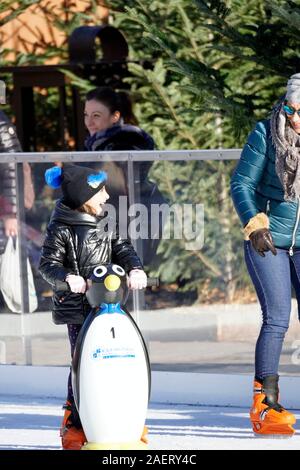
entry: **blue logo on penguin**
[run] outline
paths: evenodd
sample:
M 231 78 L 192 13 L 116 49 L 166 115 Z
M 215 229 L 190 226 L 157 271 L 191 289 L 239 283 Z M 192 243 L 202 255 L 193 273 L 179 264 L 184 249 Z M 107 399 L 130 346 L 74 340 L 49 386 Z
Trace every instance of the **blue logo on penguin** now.
M 101 353 L 101 348 L 98 348 L 92 355 L 93 358 L 97 358 L 99 354 L 100 356 Z
M 135 352 L 133 348 L 124 348 L 120 347 L 118 348 L 98 348 L 94 351 L 92 353 L 92 358 L 95 359 L 104 359 L 123 358 L 135 358 L 136 356 Z

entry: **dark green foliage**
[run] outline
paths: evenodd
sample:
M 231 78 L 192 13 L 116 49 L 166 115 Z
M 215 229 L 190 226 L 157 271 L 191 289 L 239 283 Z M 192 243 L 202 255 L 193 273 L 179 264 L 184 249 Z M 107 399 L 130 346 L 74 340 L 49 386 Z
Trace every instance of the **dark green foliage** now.
M 299 51 L 300 6 L 297 2 L 282 0 L 229 0 L 225 1 L 179 0 L 166 1 L 158 0 L 107 0 L 112 10 L 113 25 L 123 30 L 130 47 L 130 58 L 136 62 L 129 65 L 131 76 L 125 80 L 130 85 L 136 113 L 142 127 L 152 134 L 159 149 L 185 149 L 236 148 L 244 145 L 247 135 L 257 120 L 267 117 L 276 101 L 284 93 L 287 77 L 300 70 Z M 184 290 L 196 289 L 200 300 L 219 298 L 232 301 L 235 297 L 235 292 L 251 286 L 243 263 L 241 226 L 234 211 L 229 194 L 229 183 L 235 162 L 160 162 L 153 165 L 151 175 L 169 200 L 182 204 L 189 202 L 205 204 L 205 246 L 196 252 L 189 252 L 184 247 L 184 240 L 165 240 L 160 243 L 158 259 L 154 261 L 152 274 L 159 274 L 166 283 L 177 281 Z M 68 33 L 79 24 L 85 24 L 91 18 L 95 2 L 91 2 L 91 8 L 81 15 L 72 10 L 52 19 L 60 29 Z M 57 54 L 66 58 L 66 43 L 58 50 L 54 44 L 47 48 L 44 55 L 22 54 L 18 55 L 18 63 L 40 63 L 47 57 Z M 88 83 L 69 75 L 69 79 L 82 90 L 90 88 Z M 19 10 L 8 12 L 13 2 L 1 2 L 1 11 L 16 16 Z M 33 2 L 18 2 L 20 11 Z M 147 58 L 149 67 L 140 65 Z
M 111 3 L 119 11 L 115 15 L 115 21 L 124 31 L 130 41 L 132 58 L 139 59 L 148 54 L 150 59 L 155 58 L 153 69 L 144 70 L 140 65 L 133 65 L 130 69 L 134 76 L 129 81 L 137 103 L 137 112 L 141 123 L 155 138 L 159 148 L 176 149 L 239 147 L 243 145 L 249 132 L 256 121 L 267 117 L 276 101 L 284 92 L 287 78 L 300 69 L 298 32 L 300 24 L 300 9 L 296 3 L 283 1 L 241 0 L 223 1 L 179 0 L 167 2 L 145 0 L 124 2 L 115 0 Z M 179 278 L 186 281 L 185 288 L 197 288 L 201 298 L 202 287 L 208 282 L 212 291 L 215 286 L 225 293 L 225 298 L 232 299 L 236 288 L 240 289 L 250 284 L 245 272 L 242 251 L 242 238 L 241 227 L 231 203 L 229 193 L 229 182 L 235 163 L 221 162 L 176 164 L 168 162 L 169 171 L 161 171 L 162 162 L 153 167 L 152 175 L 171 200 L 178 183 L 188 190 L 176 193 L 176 200 L 183 203 L 189 200 L 203 203 L 205 207 L 205 244 L 202 250 L 196 254 L 188 253 L 177 240 L 161 242 L 159 271 L 167 282 Z M 190 182 L 180 182 L 188 167 L 191 175 Z

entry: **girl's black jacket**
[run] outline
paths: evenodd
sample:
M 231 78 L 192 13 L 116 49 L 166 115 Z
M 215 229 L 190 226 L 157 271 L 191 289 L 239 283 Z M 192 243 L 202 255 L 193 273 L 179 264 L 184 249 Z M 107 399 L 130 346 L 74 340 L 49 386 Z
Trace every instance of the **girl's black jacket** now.
M 127 238 L 121 238 L 117 227 L 113 230 L 106 230 L 107 226 L 103 227 L 103 219 L 71 209 L 65 205 L 59 199 L 54 210 L 49 223 L 42 251 L 39 269 L 44 279 L 49 282 L 54 290 L 53 301 L 53 321 L 57 324 L 82 324 L 90 310 L 90 307 L 85 296 L 86 295 L 63 291 L 57 291 L 55 287 L 56 280 L 64 281 L 68 274 L 75 274 L 80 275 L 85 279 L 90 277 L 94 268 L 99 265 L 112 262 L 120 265 L 128 272 L 134 268 L 143 269 L 142 264 L 131 243 Z

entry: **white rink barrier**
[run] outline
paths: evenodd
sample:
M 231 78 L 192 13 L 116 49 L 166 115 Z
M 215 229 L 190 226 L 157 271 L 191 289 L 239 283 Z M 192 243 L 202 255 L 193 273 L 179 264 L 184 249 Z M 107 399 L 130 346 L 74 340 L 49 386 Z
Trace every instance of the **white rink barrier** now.
M 153 371 L 152 376 L 152 383 L 151 402 L 160 403 L 187 404 L 209 406 L 222 406 L 249 407 L 251 402 L 253 377 L 249 375 L 216 374 Z M 65 367 L 53 367 L 5 365 L 0 365 L 0 395 L 7 396 L 55 397 L 64 400 L 66 393 L 69 368 Z M 290 376 L 282 376 L 280 380 L 280 394 L 285 407 L 289 409 L 300 409 L 300 377 Z

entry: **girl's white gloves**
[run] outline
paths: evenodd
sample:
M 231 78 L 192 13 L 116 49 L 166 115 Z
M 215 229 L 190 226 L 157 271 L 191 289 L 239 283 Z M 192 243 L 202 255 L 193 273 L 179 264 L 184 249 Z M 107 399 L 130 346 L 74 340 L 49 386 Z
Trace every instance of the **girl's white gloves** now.
M 79 293 L 84 294 L 86 291 L 86 281 L 81 276 L 69 274 L 66 278 L 66 282 L 69 284 L 70 288 L 70 290 L 74 293 Z
M 145 272 L 143 270 L 139 269 L 134 269 L 129 272 L 128 283 L 128 287 L 131 289 L 142 289 L 146 287 L 147 285 L 147 276 Z
M 147 285 L 147 275 L 143 270 L 139 269 L 134 269 L 129 272 L 128 281 L 128 287 L 131 289 L 144 289 Z M 83 294 L 87 291 L 87 286 L 86 282 L 82 277 L 77 275 L 69 274 L 66 278 L 66 282 L 70 285 L 70 290 L 74 293 L 79 293 Z

